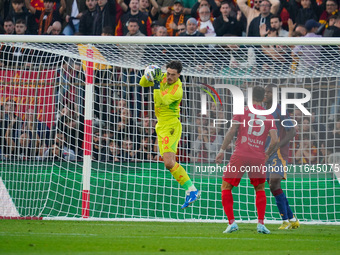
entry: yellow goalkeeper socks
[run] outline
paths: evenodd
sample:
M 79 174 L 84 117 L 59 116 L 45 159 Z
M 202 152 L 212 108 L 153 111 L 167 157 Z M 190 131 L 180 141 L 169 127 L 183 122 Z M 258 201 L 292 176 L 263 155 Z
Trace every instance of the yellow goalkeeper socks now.
M 182 187 L 187 191 L 195 191 L 196 189 L 194 185 L 192 183 L 188 175 L 183 167 L 176 162 L 175 166 L 171 169 L 170 170 L 170 171 L 173 176 Z

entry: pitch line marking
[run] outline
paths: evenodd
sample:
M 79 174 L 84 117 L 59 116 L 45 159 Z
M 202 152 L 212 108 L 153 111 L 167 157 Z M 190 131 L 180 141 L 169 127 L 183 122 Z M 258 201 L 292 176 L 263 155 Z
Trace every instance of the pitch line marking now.
M 0 236 L 27 236 L 31 235 L 58 236 L 82 236 L 86 237 L 86 236 L 90 237 L 97 236 L 101 236 L 103 235 L 97 234 L 90 234 L 68 233 L 40 233 L 28 232 L 27 234 L 21 233 L 12 233 L 0 232 Z M 168 239 L 196 239 L 227 240 L 259 240 L 259 238 L 241 237 L 228 237 L 227 235 L 224 237 L 207 237 L 201 236 L 203 237 L 196 236 L 198 237 L 180 236 L 181 237 L 173 236 L 163 236 L 159 238 Z M 110 238 L 131 238 L 135 239 L 142 238 L 154 238 L 157 236 L 125 236 L 109 235 Z M 332 242 L 339 243 L 340 241 L 329 240 L 309 239 L 293 239 L 289 241 L 293 241 L 297 242 L 304 241 L 308 241 L 323 242 L 328 241 Z M 273 239 L 265 238 L 261 238 L 261 240 L 268 241 L 273 241 Z M 259 235 L 256 233 L 254 233 L 254 235 Z

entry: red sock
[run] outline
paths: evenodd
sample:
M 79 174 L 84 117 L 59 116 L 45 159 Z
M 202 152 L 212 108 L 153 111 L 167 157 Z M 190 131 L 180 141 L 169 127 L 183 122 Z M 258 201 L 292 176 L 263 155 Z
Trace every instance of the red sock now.
M 266 207 L 266 196 L 265 191 L 257 191 L 256 194 L 256 204 L 258 216 L 258 223 L 263 224 L 264 224 L 264 219 Z
M 222 190 L 222 203 L 224 210 L 225 213 L 228 219 L 230 225 L 231 224 L 235 221 L 233 210 L 233 197 L 231 191 L 232 190 Z

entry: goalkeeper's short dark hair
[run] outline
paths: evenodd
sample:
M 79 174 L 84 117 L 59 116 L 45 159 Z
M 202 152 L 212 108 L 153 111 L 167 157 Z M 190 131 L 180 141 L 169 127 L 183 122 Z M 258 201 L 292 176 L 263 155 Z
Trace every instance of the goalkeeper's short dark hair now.
M 262 87 L 257 86 L 253 88 L 253 93 L 252 97 L 253 101 L 260 102 L 262 102 L 264 98 L 265 91 L 266 90 Z
M 171 69 L 176 69 L 178 73 L 181 73 L 182 69 L 182 63 L 180 61 L 174 60 L 172 61 L 171 61 L 166 65 L 166 69 L 170 68 Z

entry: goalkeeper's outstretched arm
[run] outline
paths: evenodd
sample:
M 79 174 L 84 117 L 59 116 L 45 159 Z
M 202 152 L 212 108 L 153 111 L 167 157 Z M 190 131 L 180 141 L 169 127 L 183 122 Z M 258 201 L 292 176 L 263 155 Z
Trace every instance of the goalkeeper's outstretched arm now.
M 150 87 L 154 85 L 155 84 L 151 81 L 148 81 L 145 76 L 146 75 L 143 75 L 139 83 L 142 87 Z

